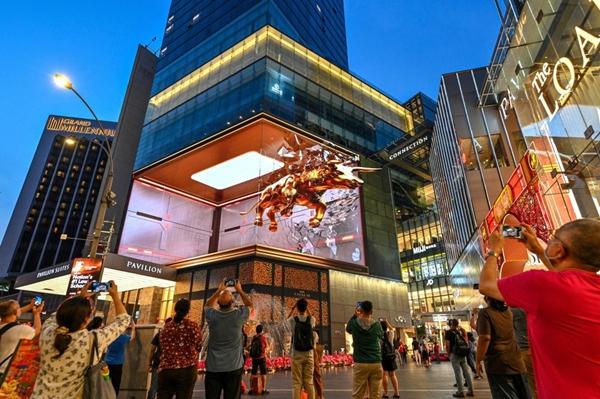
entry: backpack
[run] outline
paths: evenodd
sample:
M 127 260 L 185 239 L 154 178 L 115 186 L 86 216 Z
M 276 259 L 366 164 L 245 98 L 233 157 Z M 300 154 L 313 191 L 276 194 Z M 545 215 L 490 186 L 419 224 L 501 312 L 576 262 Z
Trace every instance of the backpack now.
M 251 358 L 259 358 L 263 355 L 262 344 L 261 339 L 259 335 L 255 335 L 252 340 L 249 351 L 249 354 Z
M 17 322 L 7 323 L 1 330 L 0 328 L 0 339 L 1 341 L 1 336 L 6 332 L 12 328 L 19 325 L 19 323 Z M 0 359 L 1 360 L 0 365 L 1 366 L 9 360 L 14 354 L 14 350 L 12 353 L 8 355 L 5 359 Z
M 295 323 L 295 327 L 293 341 L 294 345 L 294 349 L 301 352 L 306 352 L 312 350 L 314 345 L 314 340 L 310 316 L 307 316 L 307 320 L 303 322 L 299 320 L 298 316 L 294 316 Z
M 382 359 L 394 359 L 396 355 L 392 345 L 387 338 L 387 333 L 384 333 L 384 336 L 381 343 L 381 351 Z
M 456 331 L 454 331 L 455 339 L 453 350 L 452 352 L 458 356 L 467 356 L 469 353 L 469 347 L 463 336 L 460 332 Z

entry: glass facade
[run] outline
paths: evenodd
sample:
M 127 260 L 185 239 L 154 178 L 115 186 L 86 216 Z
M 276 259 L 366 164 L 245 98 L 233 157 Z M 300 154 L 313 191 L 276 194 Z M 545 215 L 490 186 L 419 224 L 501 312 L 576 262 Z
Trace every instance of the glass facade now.
M 434 186 L 449 264 L 452 268 L 479 225 L 481 224 L 511 173 L 515 164 L 514 145 L 510 140 L 498 110 L 493 107 L 480 107 L 481 91 L 487 76 L 487 68 L 482 68 L 443 75 L 438 98 L 437 114 L 432 140 L 430 162 Z
M 174 0 L 171 4 L 164 34 L 154 85 L 155 93 L 162 90 L 251 34 L 268 25 L 272 26 L 313 51 L 344 69 L 348 68 L 343 0 L 294 1 L 290 0 L 222 0 L 217 2 L 210 0 Z
M 439 218 L 435 210 L 409 218 L 403 218 L 399 223 L 398 247 L 400 251 L 401 268 L 402 280 L 409 284 L 410 307 L 413 315 L 424 313 L 442 312 L 454 310 L 454 306 L 451 287 L 449 285 L 447 261 L 444 249 L 444 243 Z
M 439 104 L 445 104 L 438 116 L 432 151 L 432 164 L 435 158 L 436 189 L 444 222 L 447 248 L 451 255 L 452 279 L 457 307 L 466 308 L 477 306 L 480 302 L 477 287 L 479 272 L 483 262 L 480 233 L 474 229 L 481 222 L 477 199 L 470 184 L 470 175 L 481 175 L 481 184 L 489 201 L 485 210 L 489 210 L 498 196 L 489 189 L 495 179 L 485 174 L 495 169 L 500 171 L 498 182 L 506 185 L 505 162 L 497 154 L 505 151 L 509 166 L 524 158 L 536 160 L 536 179 L 530 183 L 521 198 L 505 205 L 519 217 L 534 217 L 540 213 L 548 217 L 548 228 L 557 227 L 571 220 L 583 217 L 598 217 L 600 210 L 599 184 L 600 178 L 600 111 L 600 81 L 596 72 L 600 64 L 598 31 L 600 27 L 600 4 L 596 1 L 528 0 L 520 2 L 517 8 L 507 7 L 496 50 L 489 68 L 483 97 L 479 99 L 480 112 L 498 112 L 501 143 L 491 133 L 486 146 L 476 138 L 452 134 L 457 116 L 452 110 L 452 103 L 460 105 L 461 99 L 452 99 L 447 76 L 443 77 Z M 539 205 L 529 196 L 531 192 L 539 192 Z M 459 148 L 445 143 L 457 138 Z M 523 197 L 529 204 L 521 204 Z M 495 153 L 492 159 L 487 153 Z M 461 226 L 469 226 L 465 232 Z
M 362 153 L 370 153 L 404 136 L 413 129 L 412 115 L 403 107 L 365 83 L 295 42 L 271 27 L 265 27 L 152 97 L 147 112 L 146 122 L 139 145 L 135 168 L 140 169 L 261 112 L 265 112 L 335 143 Z
M 597 72 L 600 65 L 597 34 L 600 27 L 600 5 L 594 1 L 531 0 L 526 2 L 519 18 L 511 44 L 495 85 L 499 108 L 508 125 L 519 125 L 524 145 L 519 147 L 519 157 L 528 148 L 535 148 L 544 172 L 540 178 L 545 201 L 555 227 L 574 219 L 584 217 L 598 217 L 600 212 L 600 77 Z

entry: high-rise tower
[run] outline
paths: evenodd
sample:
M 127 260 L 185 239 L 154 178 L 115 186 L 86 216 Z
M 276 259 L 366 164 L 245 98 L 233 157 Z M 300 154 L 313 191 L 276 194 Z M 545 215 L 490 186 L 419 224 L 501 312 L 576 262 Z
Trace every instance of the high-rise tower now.
M 255 291 L 262 323 L 276 322 L 284 317 L 284 310 L 299 297 L 306 297 L 319 325 L 323 342 L 337 348 L 344 346 L 344 336 L 331 332 L 344 330 L 346 308 L 357 301 L 376 298 L 378 313 L 401 326 L 410 321 L 406 284 L 401 283 L 390 171 L 368 157 L 390 144 L 413 139 L 413 112 L 347 71 L 343 1 L 195 1 L 173 0 L 134 167 L 133 185 L 126 218 L 118 246 L 120 254 L 169 266 L 179 270 L 175 296 L 192 298 L 191 317 L 201 320 L 203 303 L 224 277 L 238 278 Z

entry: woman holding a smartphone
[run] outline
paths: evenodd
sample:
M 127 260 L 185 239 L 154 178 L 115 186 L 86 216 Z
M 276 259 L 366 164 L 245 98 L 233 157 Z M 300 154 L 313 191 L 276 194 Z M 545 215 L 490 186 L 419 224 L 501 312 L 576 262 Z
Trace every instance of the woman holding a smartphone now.
M 40 339 L 40 346 L 41 352 L 40 369 L 31 398 L 39 399 L 72 398 L 81 398 L 83 393 L 85 374 L 90 363 L 96 363 L 100 361 L 92 353 L 94 334 L 97 341 L 98 353 L 103 353 L 109 344 L 125 331 L 131 320 L 121 300 L 116 284 L 111 281 L 108 285 L 108 293 L 111 297 L 115 308 L 116 319 L 111 324 L 93 331 L 88 331 L 86 327 L 93 316 L 95 311 L 95 305 L 89 290 L 91 283 L 86 284 L 78 295 L 67 299 L 61 304 L 56 312 L 43 324 Z

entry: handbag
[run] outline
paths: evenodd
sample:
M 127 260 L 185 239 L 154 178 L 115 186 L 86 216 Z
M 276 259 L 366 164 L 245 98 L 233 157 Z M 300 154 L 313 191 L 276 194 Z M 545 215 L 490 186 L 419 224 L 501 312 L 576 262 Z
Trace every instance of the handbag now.
M 83 399 L 116 399 L 116 394 L 109 375 L 108 366 L 104 360 L 104 353 L 97 364 L 93 365 L 94 358 L 98 358 L 98 347 L 97 336 L 95 332 L 92 332 L 93 336 L 93 340 L 90 357 L 90 362 L 85 374 L 85 378 Z

